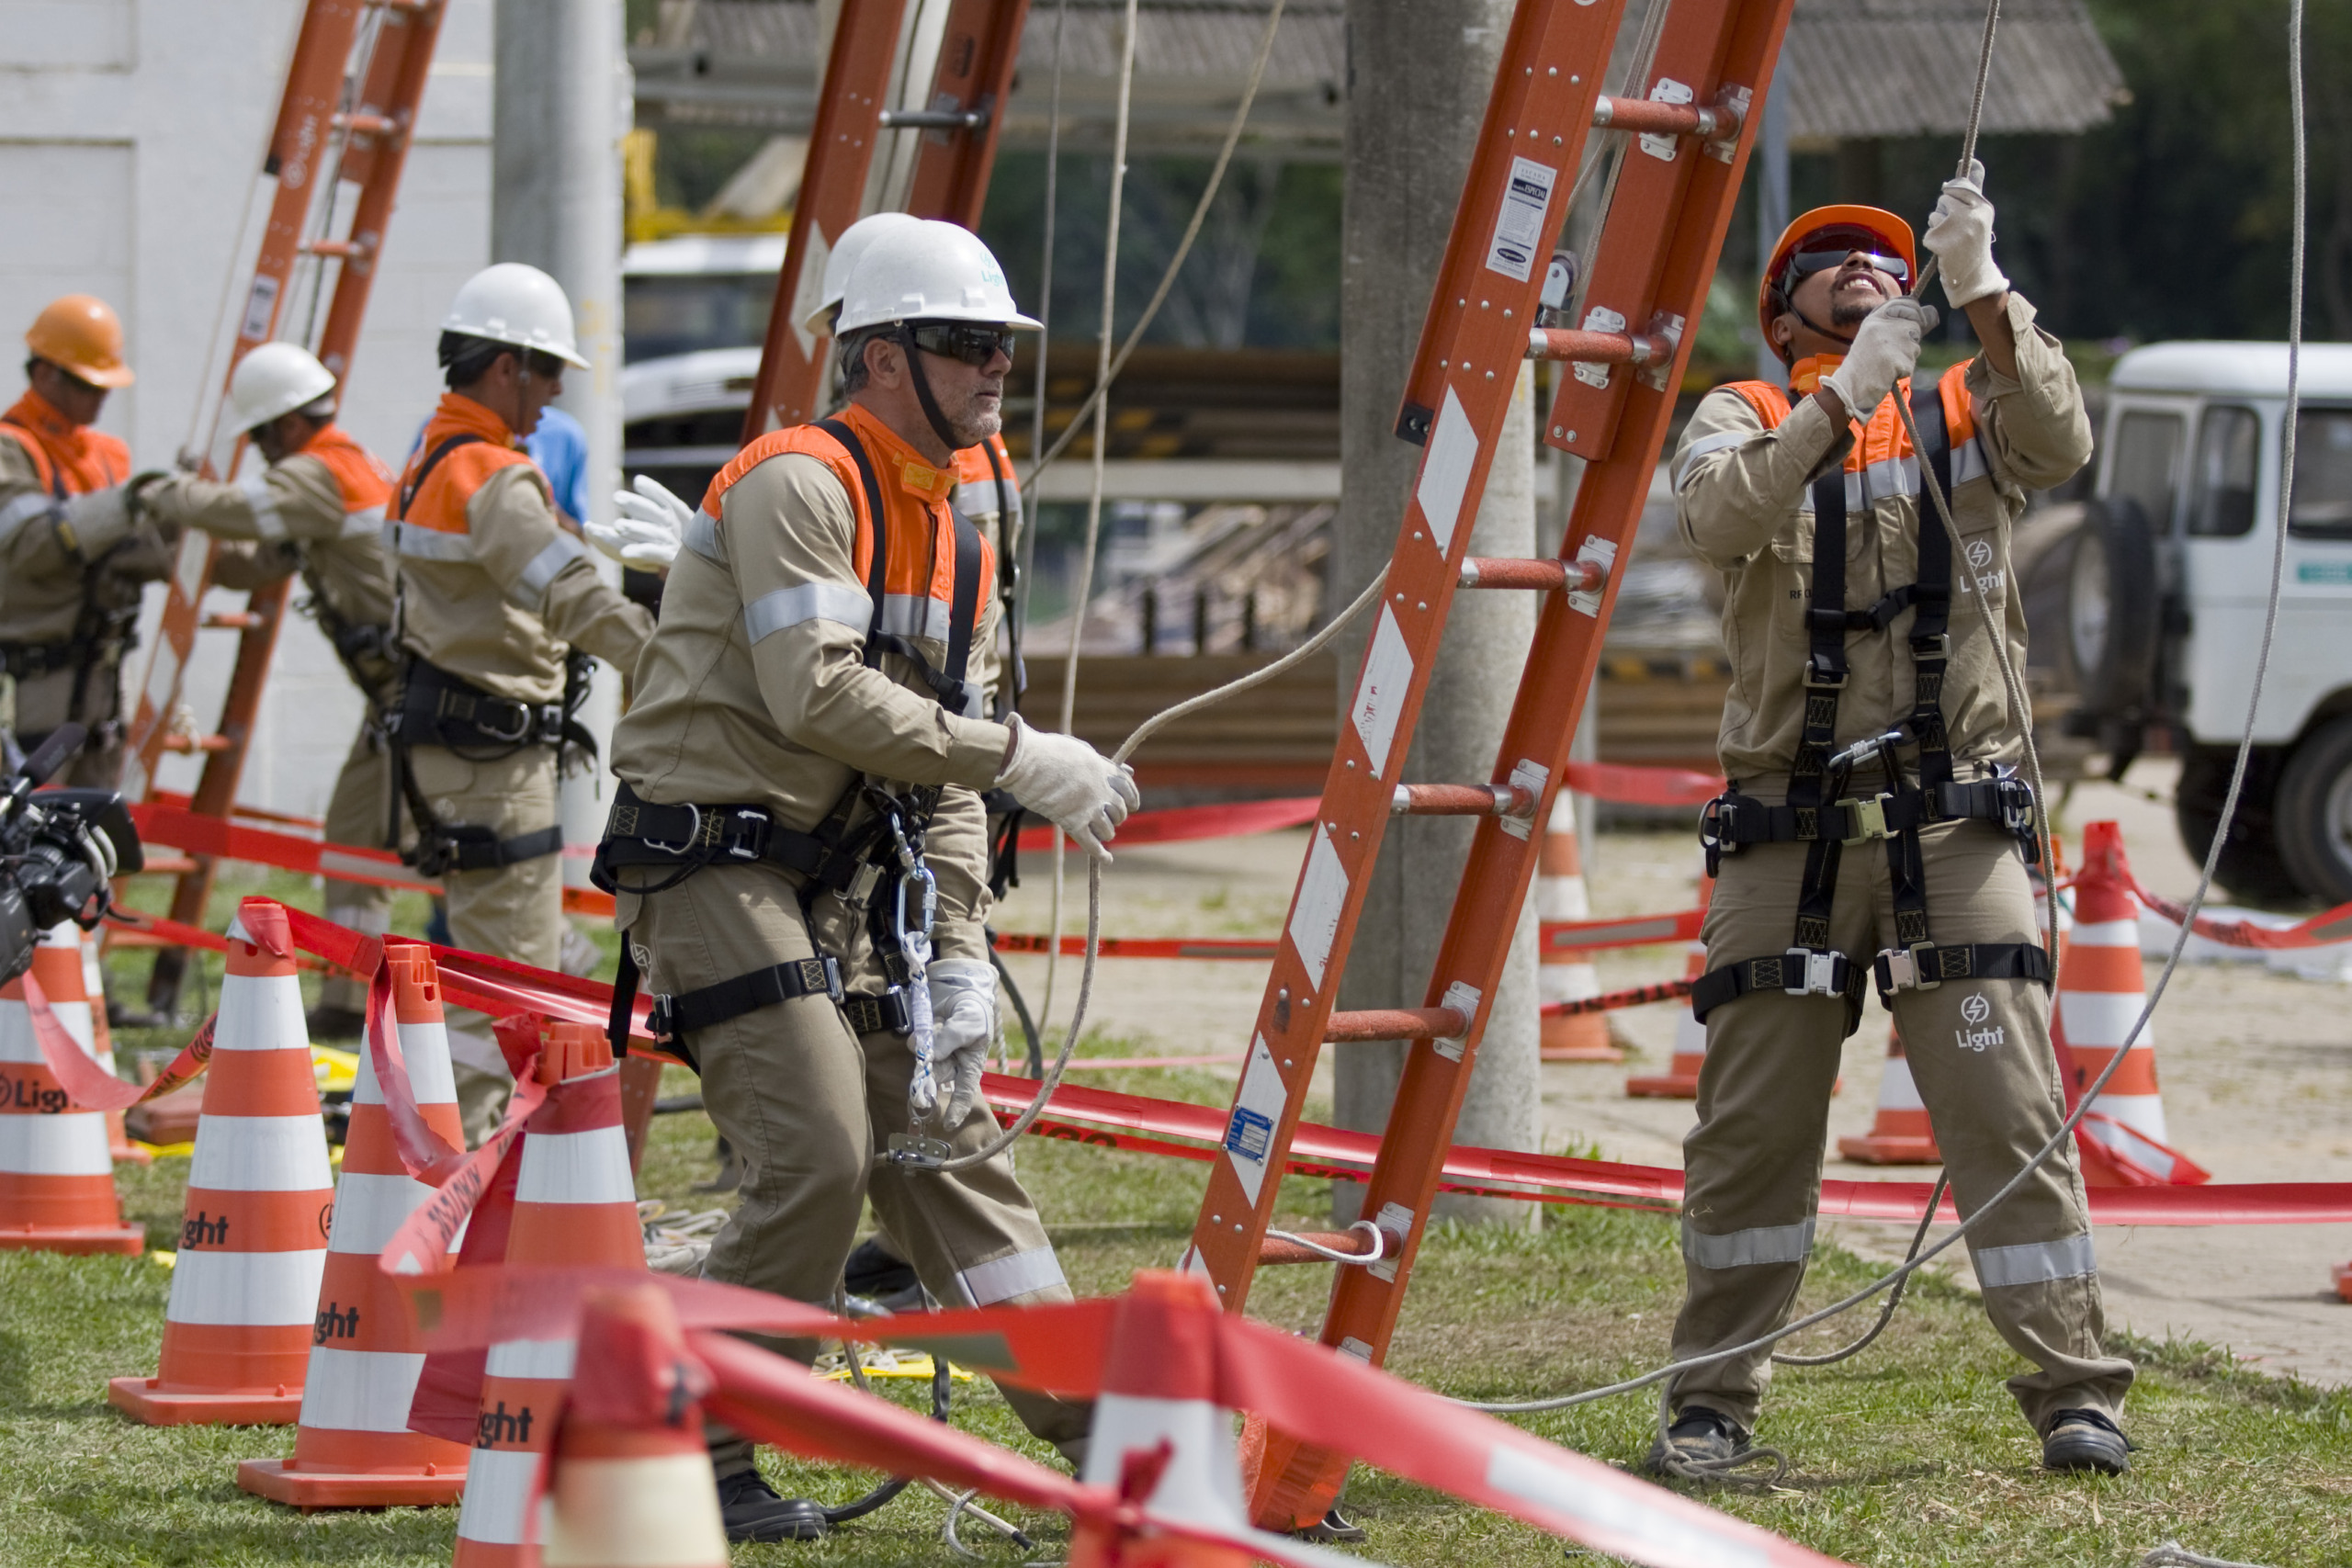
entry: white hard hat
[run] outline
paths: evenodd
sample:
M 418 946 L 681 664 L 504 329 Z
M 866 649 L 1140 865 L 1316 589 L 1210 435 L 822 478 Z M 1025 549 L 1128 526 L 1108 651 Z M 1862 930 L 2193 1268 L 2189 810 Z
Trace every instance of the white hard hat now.
M 231 423 L 242 433 L 306 407 L 334 390 L 336 378 L 311 353 L 292 343 L 272 342 L 257 345 L 240 360 L 230 380 Z
M 859 260 L 876 241 L 922 223 L 922 220 L 902 212 L 877 212 L 860 219 L 844 231 L 828 255 L 823 272 L 821 299 L 803 319 L 802 325 L 811 331 L 830 330 L 829 314 L 842 302 L 847 281 Z
M 899 321 L 960 321 L 1039 330 L 1041 322 L 1017 310 L 1001 267 L 987 246 L 968 230 L 943 220 L 922 220 L 912 229 L 891 229 L 867 248 L 848 278 L 835 331 L 842 333 Z
M 571 304 L 562 288 L 547 273 L 525 264 L 501 263 L 479 271 L 459 288 L 440 330 L 544 352 L 582 369 L 591 367 L 577 351 Z

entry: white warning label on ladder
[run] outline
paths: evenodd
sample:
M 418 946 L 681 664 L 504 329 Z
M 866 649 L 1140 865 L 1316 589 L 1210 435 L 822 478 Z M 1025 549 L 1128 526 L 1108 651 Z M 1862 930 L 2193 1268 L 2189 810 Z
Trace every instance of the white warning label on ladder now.
M 1527 158 L 1514 158 L 1486 264 L 1487 267 L 1522 283 L 1528 281 L 1544 250 L 1548 205 L 1557 179 L 1557 170 Z

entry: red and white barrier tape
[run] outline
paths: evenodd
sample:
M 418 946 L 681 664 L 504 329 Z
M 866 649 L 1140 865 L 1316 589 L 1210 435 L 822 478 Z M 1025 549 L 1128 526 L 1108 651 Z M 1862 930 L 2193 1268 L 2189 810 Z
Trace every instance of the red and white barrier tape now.
M 2222 920 L 2200 914 L 2191 927 L 2197 935 L 2225 945 L 2265 951 L 2298 950 L 2352 942 L 2352 904 L 2346 904 L 2284 927 L 2267 927 L 2250 920 Z M 2188 907 L 2148 891 L 2134 876 L 2129 878 L 2130 887 L 2144 907 L 2177 927 Z

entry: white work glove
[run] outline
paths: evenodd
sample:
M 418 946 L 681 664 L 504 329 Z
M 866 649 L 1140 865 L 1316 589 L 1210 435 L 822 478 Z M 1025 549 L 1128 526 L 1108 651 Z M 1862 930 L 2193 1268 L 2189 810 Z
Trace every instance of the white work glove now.
M 1866 423 L 1902 377 L 1908 376 L 1915 367 L 1928 315 L 1915 299 L 1905 298 L 1892 300 L 1873 310 L 1862 322 L 1854 340 L 1833 373 L 1820 383 L 1836 392 L 1852 420 Z
M 997 983 L 992 964 L 984 960 L 934 960 L 925 975 L 935 1030 L 933 1066 L 938 1079 L 953 1086 L 941 1126 L 951 1134 L 963 1124 L 978 1100 L 986 1058 L 997 1037 Z
M 1069 736 L 1041 731 L 1020 722 L 1015 715 L 1016 739 L 1012 757 L 996 782 L 1025 807 L 1044 818 L 1095 857 L 1106 863 L 1112 859 L 1105 846 L 1128 814 L 1139 805 L 1139 795 L 1127 767 L 1113 763 L 1084 741 Z
M 683 546 L 685 527 L 694 515 L 694 509 L 650 476 L 639 474 L 632 481 L 633 491 L 616 491 L 614 499 L 621 515 L 610 522 L 585 521 L 582 532 L 605 554 L 636 570 L 666 574 Z
M 1983 164 L 1972 160 L 1969 176 L 1946 182 L 1924 236 L 1925 247 L 1938 258 L 1940 280 L 1949 301 L 1955 309 L 2007 290 L 2010 282 L 1994 262 L 1991 247 L 1994 237 L 1995 209 L 1982 192 Z
M 74 548 L 85 561 L 94 561 L 130 534 L 134 519 L 132 493 L 127 486 L 116 486 L 86 493 L 69 496 L 62 503 L 64 522 Z

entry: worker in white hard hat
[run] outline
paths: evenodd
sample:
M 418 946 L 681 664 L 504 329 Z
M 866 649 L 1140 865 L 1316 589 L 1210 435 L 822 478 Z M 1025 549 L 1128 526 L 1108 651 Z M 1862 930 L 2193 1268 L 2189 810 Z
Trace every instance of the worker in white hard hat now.
M 443 878 L 453 945 L 551 969 L 560 966 L 562 934 L 559 761 L 592 765 L 594 743 L 573 718 L 596 658 L 629 671 L 653 627 L 650 615 L 602 581 L 581 541 L 560 525 L 546 479 L 520 448 L 546 405 L 561 393 L 564 367 L 587 367 L 576 349 L 571 304 L 555 279 L 529 265 L 499 263 L 461 286 L 442 325 L 438 355 L 447 386 L 393 495 L 387 529 L 396 574 L 395 639 L 403 668 L 401 696 L 390 722 L 395 788 L 411 818 L 414 842 L 402 854 L 424 873 Z M 453 1012 L 448 1034 L 469 1136 L 487 1132 L 511 1081 L 484 1019 Z
M 936 1298 L 966 1306 L 1065 1301 L 1070 1292 L 1040 1219 L 1003 1154 L 952 1175 L 912 1168 L 903 1160 L 979 1153 L 999 1128 L 979 1093 L 981 1063 L 996 1034 L 996 987 L 981 927 L 989 907 L 980 793 L 1001 784 L 1097 855 L 1137 799 L 1129 775 L 1080 740 L 987 717 L 982 694 L 995 675 L 995 558 L 986 538 L 951 511 L 955 454 L 995 433 L 1020 313 L 986 245 L 956 225 L 928 220 L 877 238 L 847 279 L 835 350 L 848 405 L 839 416 L 759 437 L 718 474 L 684 531 L 656 635 L 639 663 L 636 701 L 616 731 L 614 769 L 621 783 L 596 864 L 626 940 L 621 985 L 652 987 L 656 1032 L 699 1069 L 714 1122 L 744 1158 L 741 1202 L 709 1254 L 707 1275 L 816 1303 L 831 1299 L 868 1198 Z M 754 1470 L 750 1441 L 714 1427 L 712 1448 L 730 1538 L 811 1538 L 828 1528 L 814 1504 L 778 1497 Z M 1075 1457 L 1086 1435 L 1086 1408 L 1008 1385 L 1004 1394 L 1032 1430 Z
M 29 751 L 61 724 L 78 721 L 89 732 L 85 746 L 55 778 L 57 783 L 111 789 L 119 780 L 122 758 L 120 667 L 132 644 L 142 585 L 169 575 L 172 541 L 140 513 L 129 450 L 119 438 L 93 428 L 110 392 L 132 382 L 120 321 L 105 301 L 77 293 L 50 302 L 27 332 L 27 392 L 0 416 L 0 727 Z
M 159 479 L 141 491 L 143 510 L 159 519 L 229 542 L 214 558 L 213 581 L 247 592 L 300 571 L 310 594 L 301 608 L 315 620 L 363 699 L 366 713 L 329 798 L 323 827 L 329 842 L 366 846 L 381 840 L 390 803 L 390 771 L 382 716 L 395 697 L 396 663 L 391 645 L 392 577 L 381 531 L 396 481 L 389 468 L 336 424 L 337 378 L 315 356 L 293 343 L 266 343 L 246 354 L 231 376 L 228 423 L 249 439 L 267 466 L 235 481 L 222 482 L 181 470 Z M 384 886 L 329 879 L 325 886 L 326 918 L 373 936 L 387 931 L 391 891 Z M 312 1038 L 356 1037 L 364 1026 L 365 986 L 340 976 L 328 978 L 308 1024 Z

